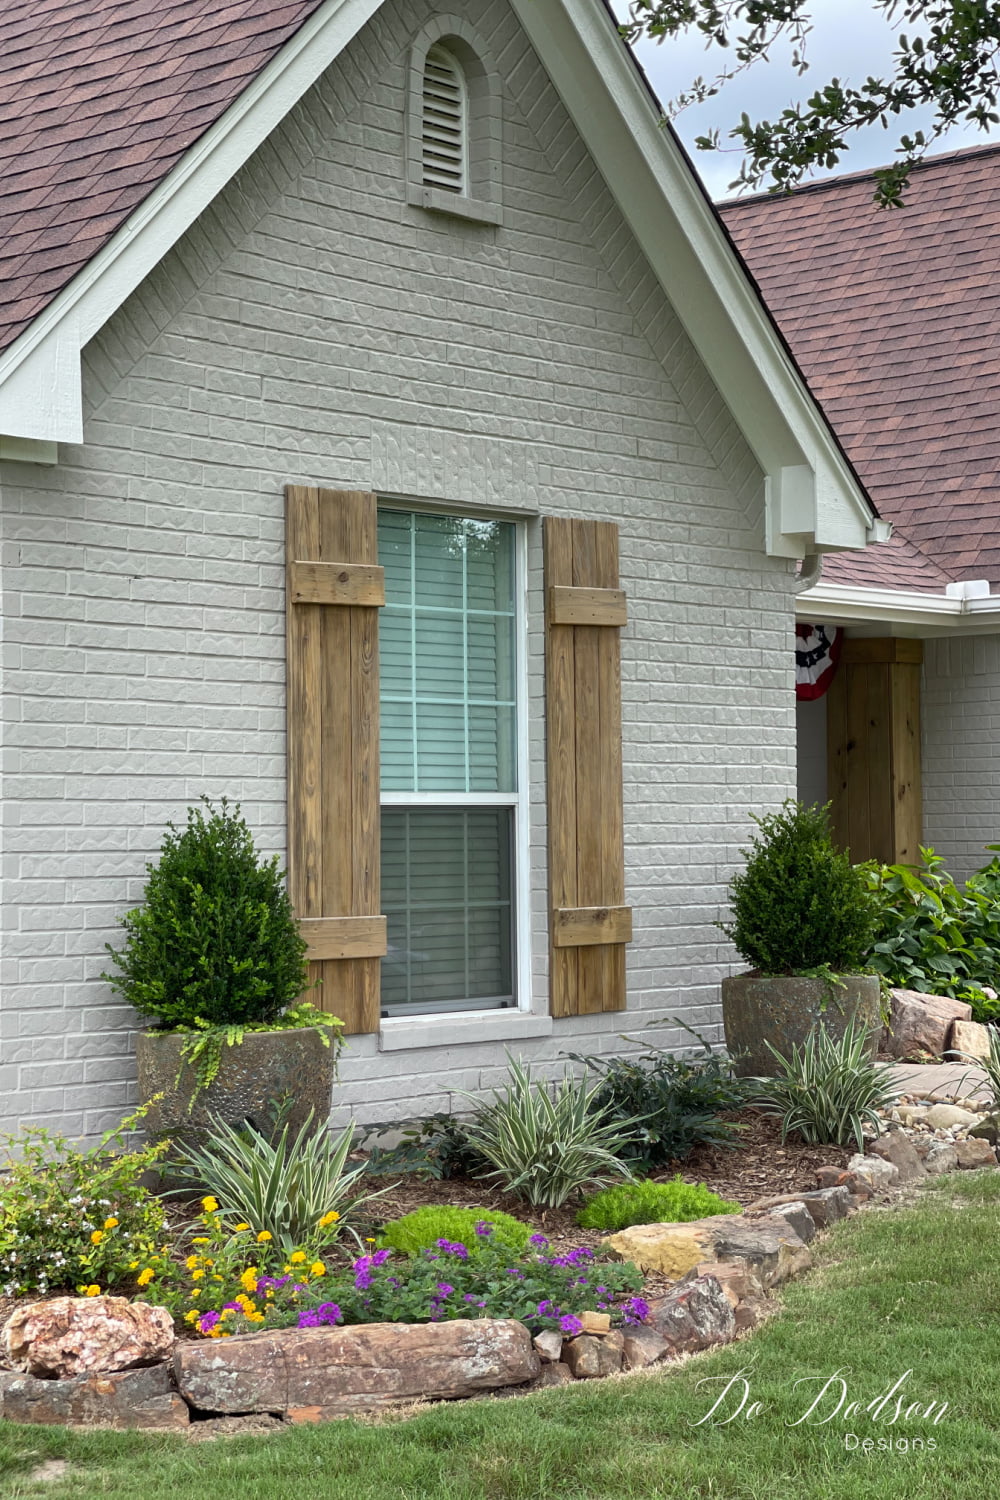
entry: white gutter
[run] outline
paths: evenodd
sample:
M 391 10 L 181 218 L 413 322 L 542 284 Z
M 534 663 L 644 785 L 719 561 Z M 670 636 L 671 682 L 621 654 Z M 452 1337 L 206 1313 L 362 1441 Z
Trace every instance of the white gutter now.
M 800 619 L 838 624 L 876 624 L 902 627 L 897 634 L 927 637 L 957 634 L 984 634 L 1000 632 L 1000 596 L 980 597 L 959 597 L 897 589 L 860 587 L 823 580 L 817 585 L 797 595 L 795 602 L 796 614 Z

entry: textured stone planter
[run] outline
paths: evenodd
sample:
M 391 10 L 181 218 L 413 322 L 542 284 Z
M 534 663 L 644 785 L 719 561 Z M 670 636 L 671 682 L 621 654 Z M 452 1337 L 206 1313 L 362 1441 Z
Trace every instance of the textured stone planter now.
M 738 1076 L 773 1076 L 776 1062 L 765 1044 L 768 1040 L 784 1058 L 790 1055 L 792 1045 L 803 1045 L 814 1023 L 820 1022 L 832 1037 L 839 1039 L 853 1020 L 864 1026 L 871 1035 L 871 1054 L 874 1058 L 881 1029 L 880 990 L 877 975 L 843 975 L 834 985 L 822 978 L 790 977 L 764 977 L 742 974 L 722 981 L 723 1018 L 727 1045 Z
M 146 1117 L 145 1128 L 150 1138 L 170 1137 L 174 1140 L 197 1144 L 205 1137 L 212 1116 L 219 1116 L 236 1127 L 248 1120 L 267 1132 L 273 1127 L 278 1109 L 291 1100 L 287 1117 L 293 1134 L 303 1125 L 311 1108 L 316 1127 L 326 1124 L 330 1112 L 335 1048 L 324 1045 L 320 1034 L 312 1027 L 247 1034 L 239 1046 L 223 1046 L 219 1071 L 214 1083 L 198 1094 L 190 1108 L 195 1086 L 194 1071 L 182 1061 L 181 1050 L 184 1036 L 174 1033 L 141 1032 L 137 1041 L 139 1093 L 143 1103 L 162 1093 Z

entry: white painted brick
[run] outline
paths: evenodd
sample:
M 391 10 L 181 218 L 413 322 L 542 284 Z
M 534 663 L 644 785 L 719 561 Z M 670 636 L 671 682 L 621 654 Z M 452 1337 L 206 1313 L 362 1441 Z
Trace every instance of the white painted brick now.
M 468 0 L 462 14 L 490 38 L 505 75 L 505 227 L 488 231 L 406 206 L 402 181 L 404 69 L 409 38 L 430 7 L 389 3 L 85 351 L 86 445 L 64 449 L 56 470 L 0 465 L 4 618 L 2 849 L 4 952 L 0 1034 L 18 1049 L 0 1062 L 18 1070 L 17 1093 L 2 1096 L 7 1126 L 32 1117 L 76 1135 L 106 1130 L 134 1100 L 133 1015 L 99 978 L 119 913 L 138 900 L 164 825 L 202 792 L 239 798 L 265 852 L 284 850 L 283 486 L 290 482 L 382 489 L 463 504 L 535 504 L 541 512 L 617 519 L 631 622 L 622 637 L 627 883 L 638 935 L 628 954 L 629 1012 L 558 1022 L 552 1035 L 515 1046 L 546 1075 L 560 1075 L 566 1049 L 608 1055 L 631 1048 L 620 1036 L 660 1017 L 652 1037 L 683 1051 L 691 1040 L 670 1018 L 686 1018 L 718 1039 L 717 980 L 731 969 L 732 953 L 714 926 L 753 811 L 774 806 L 794 789 L 791 568 L 762 554 L 762 478 L 504 0 Z M 335 1119 L 383 1120 L 448 1107 L 458 1088 L 487 1089 L 503 1079 L 502 1043 L 384 1053 L 368 1037 L 350 1039 L 335 1096 Z M 533 916 L 546 911 L 541 528 L 529 526 L 529 660 Z M 977 807 L 953 805 L 941 768 L 927 766 L 928 815 L 970 846 Z M 990 736 L 1000 718 L 1000 664 L 991 645 L 976 651 L 978 732 Z M 969 712 L 943 664 L 928 695 L 952 721 L 955 753 L 973 754 L 958 725 Z M 548 946 L 540 924 L 531 933 L 534 1008 L 545 1010 Z

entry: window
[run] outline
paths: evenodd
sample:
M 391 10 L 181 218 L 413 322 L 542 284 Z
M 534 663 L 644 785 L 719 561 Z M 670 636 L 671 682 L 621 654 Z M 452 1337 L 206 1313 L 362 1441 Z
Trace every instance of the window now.
M 389 1016 L 516 1006 L 517 850 L 524 811 L 519 763 L 518 566 L 517 529 L 514 523 L 381 509 L 378 524 L 379 561 L 385 569 L 386 601 L 380 624 L 382 836 L 382 909 L 388 918 L 388 953 L 382 964 L 382 1014 Z
M 456 59 L 441 45 L 433 45 L 428 52 L 424 69 L 422 139 L 423 186 L 459 194 L 468 194 L 468 93 L 464 76 Z

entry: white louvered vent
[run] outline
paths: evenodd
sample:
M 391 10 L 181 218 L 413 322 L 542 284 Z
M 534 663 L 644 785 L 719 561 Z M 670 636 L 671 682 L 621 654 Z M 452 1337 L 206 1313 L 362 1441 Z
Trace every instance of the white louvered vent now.
M 466 84 L 458 63 L 445 48 L 435 45 L 428 50 L 424 72 L 423 93 L 422 165 L 424 186 L 459 194 L 467 194 L 467 149 L 468 121 Z

